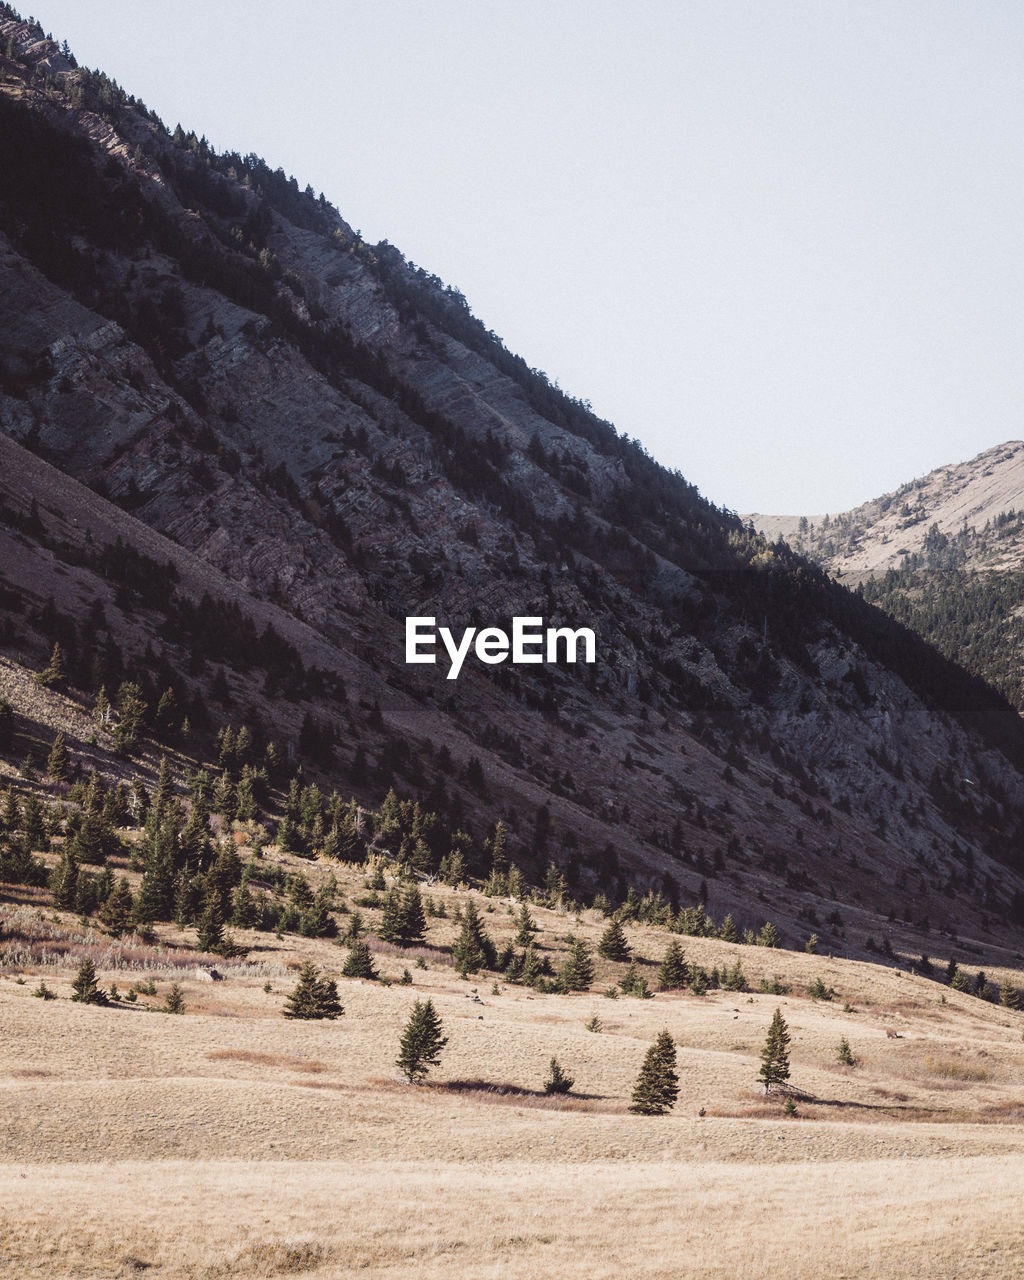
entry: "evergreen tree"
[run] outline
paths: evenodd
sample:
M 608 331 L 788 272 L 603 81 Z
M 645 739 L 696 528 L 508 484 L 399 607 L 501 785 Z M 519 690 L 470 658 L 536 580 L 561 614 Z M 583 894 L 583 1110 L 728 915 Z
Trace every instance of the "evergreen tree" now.
M 524 947 L 529 945 L 537 931 L 537 927 L 530 913 L 527 902 L 523 901 L 516 919 L 517 925 L 517 930 L 514 940 L 516 944 Z
M 632 952 L 621 923 L 617 917 L 613 917 L 609 922 L 601 938 L 597 949 L 599 954 L 608 959 L 615 961 L 625 961 L 631 958 Z
M 957 966 L 950 981 L 950 985 L 951 989 L 964 993 L 973 994 L 973 986 L 968 976 L 962 969 Z
M 424 941 L 426 933 L 426 919 L 421 896 L 417 886 L 413 884 L 407 888 L 402 900 L 399 915 L 399 921 L 396 940 L 400 946 L 407 947 L 418 945 Z
M 740 960 L 737 956 L 732 967 L 727 970 L 723 969 L 721 984 L 724 989 L 735 992 L 741 992 L 747 990 L 746 977 Z
M 369 948 L 365 941 L 354 940 L 350 946 L 349 953 L 341 972 L 344 977 L 362 978 L 373 980 L 380 976 L 374 965 Z
M 739 940 L 737 930 L 731 913 L 726 915 L 722 922 L 719 932 L 719 936 L 722 940 L 735 943 Z
M 149 837 L 145 868 L 135 906 L 135 918 L 138 923 L 147 925 L 158 919 L 169 919 L 173 913 L 175 877 L 176 829 L 172 819 L 167 821 Z
M 347 813 L 337 825 L 337 857 L 340 861 L 352 863 L 361 861 L 365 857 L 366 847 L 364 842 L 359 835 L 355 822 Z
M 108 1003 L 107 996 L 98 985 L 93 961 L 87 957 L 82 961 L 72 987 L 74 995 L 70 998 L 74 1001 L 89 1004 L 104 1005 Z
M 99 914 L 100 920 L 112 935 L 120 936 L 131 931 L 134 914 L 134 901 L 128 878 L 122 876 L 108 896 Z
M 255 821 L 257 813 L 252 770 L 249 766 L 244 766 L 241 776 L 236 788 L 235 801 L 235 817 L 240 822 L 248 822 Z
M 66 682 L 66 674 L 63 654 L 60 644 L 55 642 L 51 654 L 49 662 L 46 668 L 36 674 L 34 678 L 37 684 L 51 688 L 61 688 Z
M 198 944 L 200 951 L 214 953 L 224 945 L 224 919 L 219 899 L 215 894 L 207 893 L 198 927 Z
M 629 968 L 619 984 L 623 994 L 634 996 L 643 999 L 651 998 L 646 979 L 641 973 L 635 959 L 630 962 Z
M 676 1072 L 676 1049 L 668 1029 L 659 1034 L 655 1042 L 647 1051 L 632 1096 L 630 1111 L 635 1114 L 652 1115 L 664 1114 L 672 1108 L 678 1095 L 678 1076 Z
M 72 842 L 66 842 L 63 848 L 60 861 L 51 873 L 49 886 L 53 895 L 53 903 L 55 908 L 68 911 L 74 907 L 78 873 L 78 865 Z
M 575 937 L 571 941 L 568 955 L 559 974 L 561 984 L 569 991 L 579 991 L 588 990 L 594 979 L 594 966 L 589 946 L 584 939 Z
M 757 945 L 770 948 L 777 948 L 781 946 L 781 939 L 777 927 L 770 921 L 766 921 L 762 927 L 757 938 Z
M 1014 985 L 1007 979 L 1000 984 L 999 991 L 999 1003 L 1004 1007 L 1014 1010 L 1018 1010 L 1020 1006 L 1020 998 L 1019 993 Z
M 401 916 L 402 904 L 398 889 L 393 886 L 388 891 L 382 905 L 382 911 L 381 918 L 376 930 L 378 936 L 382 941 L 397 944 L 400 936 L 402 923 Z
M 548 1077 L 544 1083 L 544 1090 L 546 1094 L 569 1094 L 574 1084 L 574 1080 L 565 1075 L 554 1055 L 550 1060 Z
M 116 751 L 124 755 L 131 754 L 137 745 L 147 707 L 138 684 L 126 681 L 119 688 L 117 702 L 118 720 L 112 735 Z
M 55 737 L 47 760 L 46 773 L 53 781 L 58 782 L 66 779 L 68 767 L 68 755 L 63 732 L 58 732 Z
M 487 842 L 489 846 L 491 855 L 491 875 L 497 877 L 506 879 L 509 868 L 507 849 L 507 829 L 502 821 L 497 820 L 491 839 Z
M 536 949 L 535 945 L 531 942 L 525 949 L 519 966 L 518 981 L 527 986 L 533 986 L 543 974 L 543 962 Z
M 182 990 L 178 983 L 173 983 L 167 996 L 164 1011 L 171 1014 L 184 1014 L 186 1006 L 183 997 Z
M 673 939 L 667 949 L 659 970 L 658 979 L 660 987 L 664 990 L 678 989 L 685 987 L 689 974 L 689 968 L 685 960 L 684 952 L 677 940 Z
M 426 1076 L 429 1066 L 436 1065 L 439 1060 L 440 1052 L 449 1041 L 442 1034 L 442 1023 L 430 999 L 424 1002 L 416 1000 L 400 1041 L 400 1051 L 396 1063 L 411 1083 L 418 1083 Z
M 319 976 L 319 969 L 310 961 L 306 961 L 301 968 L 297 985 L 286 1001 L 283 1016 L 293 1019 L 335 1019 L 343 1013 L 343 1008 L 339 1003 L 336 983 L 328 978 Z
M 458 971 L 464 975 L 492 965 L 494 961 L 494 949 L 491 940 L 484 929 L 474 901 L 470 899 L 464 912 L 459 936 L 453 948 L 453 955 Z
M 773 1086 L 785 1082 L 790 1076 L 788 1049 L 790 1038 L 788 1027 L 781 1013 L 781 1009 L 777 1008 L 772 1019 L 761 1055 L 761 1066 L 758 1078 L 764 1085 L 766 1094 L 770 1093 Z
M 842 1036 L 836 1051 L 836 1057 L 839 1064 L 852 1067 L 856 1065 L 856 1060 L 852 1052 L 851 1047 L 847 1038 Z

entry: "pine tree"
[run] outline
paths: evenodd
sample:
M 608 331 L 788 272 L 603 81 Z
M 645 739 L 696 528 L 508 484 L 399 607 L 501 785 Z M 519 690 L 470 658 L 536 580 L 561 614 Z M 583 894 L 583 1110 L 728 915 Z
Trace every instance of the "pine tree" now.
M 382 906 L 382 915 L 376 930 L 378 936 L 382 941 L 397 944 L 401 930 L 401 898 L 397 889 L 393 886 L 387 893 Z
M 625 961 L 631 958 L 632 952 L 621 923 L 617 917 L 613 917 L 610 921 L 601 938 L 597 949 L 599 954 L 608 959 L 615 961 Z
M 396 940 L 400 946 L 407 947 L 421 944 L 424 940 L 426 932 L 426 919 L 421 896 L 417 886 L 413 884 L 407 888 L 400 907 L 398 932 Z
M 527 986 L 532 986 L 543 973 L 543 962 L 536 949 L 535 945 L 531 942 L 525 949 L 519 966 L 518 981 Z
M 1014 1010 L 1020 1009 L 1020 998 L 1019 993 L 1014 985 L 1007 979 L 1000 984 L 999 991 L 999 1003 L 1004 1007 Z
M 94 962 L 88 957 L 82 961 L 72 988 L 74 993 L 71 998 L 73 1001 L 90 1004 L 104 1005 L 108 1003 L 107 996 L 97 984 Z
M 354 940 L 349 950 L 349 954 L 341 971 L 343 976 L 363 978 L 371 980 L 376 979 L 379 975 L 374 965 L 368 945 L 363 941 Z
M 502 878 L 507 877 L 509 866 L 507 848 L 507 829 L 504 823 L 499 819 L 496 823 L 489 845 L 491 854 L 491 874 Z
M 182 990 L 178 983 L 173 983 L 167 996 L 164 1011 L 170 1014 L 184 1014 L 186 1006 L 183 997 Z
M 411 1083 L 418 1083 L 426 1076 L 429 1066 L 436 1065 L 439 1060 L 440 1052 L 449 1041 L 442 1034 L 442 1024 L 430 999 L 424 1002 L 416 1000 L 401 1038 L 399 1056 L 395 1062 Z
M 53 895 L 53 902 L 55 909 L 70 910 L 74 906 L 78 872 L 78 864 L 72 842 L 67 841 L 63 848 L 60 861 L 51 873 L 49 886 Z
M 968 975 L 957 965 L 950 981 L 950 985 L 951 989 L 964 993 L 973 994 L 973 987 Z
M 770 948 L 777 948 L 781 946 L 781 939 L 777 927 L 770 921 L 766 921 L 763 925 L 757 938 L 757 945 Z
M 319 976 L 319 971 L 314 963 L 308 960 L 301 968 L 297 985 L 286 1001 L 283 1016 L 293 1019 L 335 1019 L 345 1011 L 338 1000 L 337 986 L 333 980 Z
M 36 683 L 42 686 L 52 688 L 60 688 L 66 683 L 66 677 L 63 654 L 60 644 L 55 641 L 48 666 L 34 676 Z
M 517 931 L 514 940 L 516 944 L 525 947 L 530 944 L 537 930 L 537 926 L 529 911 L 528 905 L 525 901 L 521 903 L 520 910 L 516 919 Z
M 565 1075 L 556 1058 L 553 1056 L 550 1061 L 548 1078 L 544 1081 L 544 1089 L 546 1094 L 568 1094 L 575 1083 L 573 1079 Z
M 659 1034 L 655 1042 L 647 1051 L 632 1096 L 630 1111 L 635 1114 L 652 1115 L 664 1114 L 672 1108 L 678 1095 L 678 1076 L 676 1072 L 676 1049 L 668 1029 Z
M 68 763 L 68 755 L 63 732 L 58 732 L 55 737 L 47 761 L 46 771 L 49 777 L 56 782 L 63 781 L 67 777 Z
M 108 896 L 99 914 L 100 920 L 112 935 L 117 936 L 130 932 L 134 913 L 134 901 L 128 878 L 122 876 Z
M 574 937 L 571 942 L 568 956 L 562 967 L 559 976 L 562 985 L 569 991 L 583 991 L 588 989 L 594 980 L 594 966 L 589 946 L 583 938 Z
M 147 707 L 140 686 L 133 682 L 124 682 L 118 691 L 117 706 L 118 720 L 112 735 L 116 751 L 122 754 L 130 754 L 137 745 Z
M 851 1047 L 847 1038 L 842 1036 L 836 1051 L 837 1060 L 841 1065 L 852 1066 L 856 1066 L 856 1060 L 852 1052 Z
M 786 1082 L 790 1075 L 788 1049 L 790 1041 L 790 1034 L 780 1008 L 776 1008 L 761 1055 L 761 1066 L 758 1078 L 764 1085 L 766 1094 L 770 1093 L 772 1086 Z
M 223 915 L 217 894 L 207 893 L 198 927 L 198 946 L 202 952 L 215 952 L 224 944 Z
M 646 979 L 640 972 L 637 962 L 633 959 L 619 985 L 623 994 L 643 999 L 652 998 Z
M 494 961 L 494 949 L 491 940 L 484 929 L 474 901 L 470 899 L 464 912 L 459 936 L 453 948 L 453 955 L 458 971 L 464 975 L 492 965 Z
M 684 952 L 677 940 L 673 939 L 667 949 L 659 970 L 658 979 L 660 987 L 664 990 L 678 989 L 685 987 L 689 974 L 689 968 L 685 960 Z

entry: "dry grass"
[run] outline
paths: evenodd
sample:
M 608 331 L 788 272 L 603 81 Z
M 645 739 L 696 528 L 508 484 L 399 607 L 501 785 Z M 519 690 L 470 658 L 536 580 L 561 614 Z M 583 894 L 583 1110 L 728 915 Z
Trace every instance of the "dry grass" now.
M 30 1167 L 28 1179 L 0 1169 L 0 1201 L 4 1206 L 4 1272 L 24 1278 L 111 1276 L 132 1257 L 163 1277 L 268 1277 L 302 1274 L 323 1280 L 354 1276 L 427 1280 L 522 1278 L 616 1280 L 622 1277 L 819 1280 L 824 1274 L 854 1280 L 936 1280 L 959 1275 L 1004 1280 L 1017 1276 L 1024 1232 L 1015 1222 L 1024 1179 L 1019 1158 L 925 1159 L 903 1164 L 881 1158 L 855 1163 L 767 1165 L 664 1160 L 474 1166 L 428 1158 L 413 1164 L 381 1162 L 353 1167 L 343 1162 L 262 1164 L 220 1162 Z
M 345 950 L 328 941 L 240 934 L 254 962 L 217 965 L 226 980 L 203 984 L 191 973 L 193 936 L 165 926 L 143 956 L 102 952 L 101 981 L 120 980 L 126 959 L 182 983 L 188 1012 L 180 1018 L 139 1017 L 129 1008 L 90 1009 L 70 1002 L 71 959 L 0 970 L 0 1225 L 0 1277 L 272 1277 L 553 1277 L 846 1277 L 850 1280 L 1016 1276 L 1021 1238 L 1012 1225 L 1024 1175 L 1024 1119 L 1017 1088 L 1023 1015 L 960 995 L 889 968 L 684 937 L 687 956 L 709 968 L 741 958 L 749 983 L 778 972 L 794 995 L 661 993 L 651 1000 L 603 1000 L 598 992 L 624 968 L 603 961 L 593 993 L 546 996 L 481 975 L 460 981 L 442 950 L 456 929 L 449 919 L 432 920 L 422 970 L 401 950 L 377 951 L 382 970 L 412 969 L 413 986 L 341 979 Z M 664 1026 L 677 1043 L 680 1098 L 673 1115 L 650 1120 L 628 1114 L 631 1089 L 647 1046 Z M 407 1086 L 393 1062 L 412 1000 L 430 995 L 450 1042 L 423 1088 Z M 792 1031 L 792 1079 L 800 1119 L 787 1118 L 756 1086 L 760 1050 L 774 1008 L 781 1007 Z M 337 980 L 345 1014 L 335 1022 L 295 1023 L 280 1016 L 296 967 L 308 958 Z M 109 946 L 74 923 L 25 908 L 13 911 L 23 945 Z M 588 911 L 580 922 L 537 906 L 541 943 L 558 965 L 570 930 L 596 943 L 604 922 Z M 669 938 L 660 928 L 630 926 L 630 941 L 648 959 L 661 956 Z M 568 1098 L 544 1095 L 543 1083 L 553 1054 L 577 1083 Z M 506 903 L 491 901 L 486 926 L 500 942 L 514 927 Z M 841 993 L 835 1002 L 813 1002 L 799 994 L 817 976 Z M 332 867 L 348 897 L 361 893 L 362 872 Z M 840 1070 L 834 1056 L 841 1036 L 848 1038 L 859 1065 Z M 47 1003 L 30 997 L 39 972 L 62 998 Z M 449 910 L 466 895 L 433 885 Z M 605 1025 L 598 1035 L 585 1029 L 595 1012 Z M 328 869 L 302 863 L 312 881 Z
M 988 1081 L 992 1075 L 990 1069 L 984 1066 L 955 1059 L 927 1055 L 924 1060 L 924 1065 L 929 1073 L 943 1080 L 965 1083 Z
M 280 1067 L 293 1071 L 318 1074 L 328 1071 L 327 1065 L 319 1061 L 312 1061 L 290 1055 L 258 1052 L 249 1050 L 226 1050 L 211 1051 L 207 1056 L 210 1061 L 235 1061 L 264 1066 Z

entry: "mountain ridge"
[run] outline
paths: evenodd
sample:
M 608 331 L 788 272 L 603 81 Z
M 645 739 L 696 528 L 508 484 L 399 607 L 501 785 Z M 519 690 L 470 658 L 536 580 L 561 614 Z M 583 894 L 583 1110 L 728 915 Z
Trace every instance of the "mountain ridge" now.
M 5 542 L 21 548 L 7 590 L 8 650 L 44 662 L 57 620 L 86 679 L 82 612 L 89 598 L 105 602 L 105 643 L 121 648 L 126 668 L 157 672 L 209 726 L 248 715 L 279 728 L 309 769 L 368 799 L 389 786 L 436 799 L 469 827 L 480 869 L 485 831 L 501 816 L 516 855 L 538 875 L 554 863 L 581 895 L 669 886 L 692 902 L 703 891 L 717 909 L 774 915 L 791 938 L 841 904 L 857 929 L 834 944 L 861 948 L 899 908 L 911 933 L 923 924 L 1015 938 L 1024 737 L 1010 706 L 792 552 L 755 535 L 511 353 L 469 311 L 464 299 L 386 245 L 366 246 L 332 208 L 253 156 L 215 155 L 195 133 L 171 132 L 103 75 L 79 69 L 4 7 L 0 94 L 0 318 L 8 341 L 0 358 L 0 423 L 7 434 L 74 481 L 79 523 L 114 528 L 110 500 L 122 511 L 126 540 L 145 548 L 148 529 L 180 546 L 249 617 L 272 606 L 293 620 L 279 623 L 322 669 L 283 699 L 247 672 L 244 648 L 225 654 L 204 634 L 185 585 L 120 609 L 107 556 L 78 565 L 84 535 L 69 535 L 37 469 L 13 450 Z M 600 670 L 467 670 L 452 689 L 441 671 L 404 666 L 403 617 L 434 615 L 450 626 L 502 624 L 517 613 L 598 630 Z M 72 611 L 37 594 L 56 563 L 76 592 Z M 319 727 L 324 750 L 300 752 L 304 719 Z
M 836 574 L 852 575 L 876 574 L 899 566 L 904 557 L 922 553 L 933 524 L 946 537 L 955 538 L 965 526 L 980 532 L 1000 516 L 1024 509 L 1024 442 L 1017 440 L 996 445 L 961 463 L 948 464 L 845 512 L 826 515 L 779 516 L 755 513 L 742 517 L 771 539 L 781 537 Z M 979 559 L 973 567 L 1006 568 L 1022 561 L 1017 545 L 999 547 L 998 552 Z

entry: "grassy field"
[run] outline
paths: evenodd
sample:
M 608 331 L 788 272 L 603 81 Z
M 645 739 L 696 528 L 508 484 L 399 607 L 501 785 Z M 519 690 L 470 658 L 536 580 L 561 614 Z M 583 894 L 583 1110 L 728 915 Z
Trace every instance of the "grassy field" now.
M 10 938 L 0 985 L 0 1275 L 24 1277 L 160 1276 L 675 1277 L 1016 1277 L 1024 1254 L 1018 1208 L 1024 1188 L 1023 1015 L 892 968 L 685 937 L 687 958 L 710 967 L 741 960 L 751 991 L 603 998 L 625 968 L 603 960 L 592 992 L 545 995 L 483 975 L 461 980 L 446 960 L 454 922 L 434 919 L 422 969 L 389 948 L 374 957 L 385 976 L 410 968 L 412 986 L 340 979 L 346 950 L 329 941 L 239 934 L 253 948 L 244 962 L 225 962 L 222 981 L 201 981 L 174 931 L 110 955 L 102 982 L 154 981 L 157 994 L 104 1010 L 67 1000 L 80 954 L 109 941 L 80 931 L 73 919 L 24 905 L 2 908 Z M 414 997 L 433 998 L 450 1043 L 423 1087 L 406 1085 L 395 1065 L 399 1037 Z M 627 1111 L 645 1049 L 665 1026 L 677 1043 L 680 1096 L 672 1115 L 642 1118 Z M 309 957 L 337 979 L 345 1014 L 334 1022 L 291 1022 L 280 1015 L 298 964 Z M 795 1118 L 756 1084 L 760 1049 L 776 1006 L 790 1025 Z M 571 930 L 596 943 L 605 923 L 589 911 L 579 920 L 537 906 L 540 943 L 557 966 Z M 626 926 L 632 947 L 650 963 L 660 959 L 671 935 L 652 926 Z M 553 1054 L 577 1083 L 568 1098 L 548 1098 L 541 1087 Z M 478 898 L 488 929 L 500 942 L 514 927 L 507 903 Z M 185 1016 L 157 1013 L 175 979 L 185 989 Z M 832 1001 L 810 1000 L 803 990 L 816 977 L 836 989 Z M 776 974 L 792 991 L 774 996 L 755 989 Z M 840 1067 L 835 1048 L 845 1035 L 858 1061 Z M 41 975 L 59 999 L 31 998 Z M 439 887 L 450 908 L 467 894 Z M 354 871 L 342 891 L 356 895 L 362 885 Z

